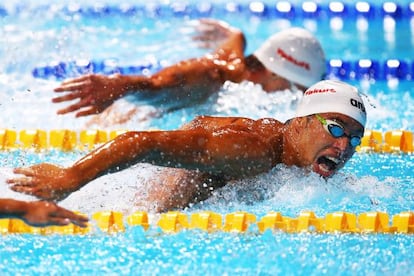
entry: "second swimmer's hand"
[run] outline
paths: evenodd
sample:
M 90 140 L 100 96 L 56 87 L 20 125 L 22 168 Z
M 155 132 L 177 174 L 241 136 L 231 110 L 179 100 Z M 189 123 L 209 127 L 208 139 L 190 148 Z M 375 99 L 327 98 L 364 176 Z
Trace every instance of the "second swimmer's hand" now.
M 223 21 L 211 19 L 204 18 L 199 20 L 197 26 L 196 24 L 197 35 L 193 36 L 193 40 L 200 42 L 200 47 L 205 48 L 214 49 L 218 47 L 223 41 L 229 38 L 232 34 L 239 33 L 240 30 L 231 26 L 227 23 Z
M 76 116 L 77 117 L 92 115 L 100 113 L 103 111 L 116 100 L 123 96 L 124 92 L 122 88 L 122 85 L 119 80 L 119 74 L 108 76 L 95 74 L 91 74 L 62 82 L 60 86 L 54 89 L 55 92 L 60 93 L 67 93 L 62 96 L 59 96 L 52 99 L 52 102 L 57 103 L 78 99 L 77 102 L 65 108 L 58 110 L 57 114 L 64 114 L 77 111 Z
M 42 201 L 36 201 L 34 202 L 26 202 L 27 209 L 25 213 L 21 218 L 28 224 L 34 226 L 40 226 L 40 227 L 52 225 L 56 225 L 60 226 L 67 225 L 70 223 L 72 223 L 81 227 L 87 227 L 88 218 L 61 207 L 52 202 Z
M 11 184 L 11 189 L 18 192 L 35 196 L 38 198 L 46 200 L 61 200 L 68 196 L 71 192 L 75 191 L 79 188 L 80 184 L 77 176 L 68 169 L 47 163 L 44 163 L 25 168 L 18 168 L 14 169 L 14 173 L 23 175 L 23 177 L 18 177 L 6 180 L 8 184 Z

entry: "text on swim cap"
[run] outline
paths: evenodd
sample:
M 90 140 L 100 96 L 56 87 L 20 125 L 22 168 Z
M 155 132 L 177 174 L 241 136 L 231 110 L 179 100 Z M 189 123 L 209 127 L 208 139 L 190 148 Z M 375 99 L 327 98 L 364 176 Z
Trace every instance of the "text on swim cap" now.
M 290 62 L 299 67 L 301 67 L 309 71 L 310 69 L 310 64 L 304 61 L 300 61 L 296 59 L 290 55 L 286 53 L 286 52 L 279 48 L 277 50 L 278 55 Z
M 321 89 L 316 88 L 312 89 L 309 89 L 303 94 L 308 95 L 319 93 L 336 93 L 336 90 L 333 88 L 325 88 Z
M 366 113 L 366 111 L 363 103 L 355 99 L 351 98 L 350 101 L 351 105 L 358 108 L 359 109 L 363 112 Z

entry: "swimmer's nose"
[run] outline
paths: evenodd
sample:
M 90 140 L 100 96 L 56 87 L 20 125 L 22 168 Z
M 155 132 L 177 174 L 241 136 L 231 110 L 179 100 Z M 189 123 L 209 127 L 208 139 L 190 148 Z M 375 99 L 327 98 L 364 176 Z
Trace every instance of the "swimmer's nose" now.
M 349 149 L 351 148 L 350 141 L 351 140 L 347 137 L 345 136 L 337 138 L 335 140 L 334 146 L 343 153 Z

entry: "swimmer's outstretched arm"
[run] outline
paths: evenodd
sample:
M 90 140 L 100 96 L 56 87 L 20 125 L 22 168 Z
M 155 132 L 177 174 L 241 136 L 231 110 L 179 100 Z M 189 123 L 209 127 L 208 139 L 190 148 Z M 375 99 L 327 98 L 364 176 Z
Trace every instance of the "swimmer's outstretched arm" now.
M 15 191 L 33 195 L 43 199 L 62 199 L 94 179 L 107 173 L 121 170 L 139 162 L 146 162 L 156 165 L 197 170 L 233 178 L 238 178 L 255 175 L 269 170 L 275 162 L 275 155 L 269 141 L 256 132 L 247 131 L 239 126 L 221 127 L 214 131 L 199 129 L 168 131 L 140 132 L 128 132 L 119 136 L 90 153 L 69 167 L 65 168 L 45 163 L 36 165 L 26 168 L 17 168 L 13 172 L 25 175 L 20 178 L 9 179 L 7 183 L 12 184 L 11 189 Z
M 60 226 L 72 223 L 85 228 L 87 225 L 88 218 L 74 213 L 58 206 L 54 202 L 39 201 L 29 202 L 12 199 L 0 199 L 0 218 L 17 218 L 22 220 L 28 224 L 34 226 L 39 226 L 58 225 Z
M 197 58 L 186 60 L 165 68 L 151 76 L 133 75 L 123 75 L 117 74 L 109 76 L 93 74 L 65 81 L 53 91 L 66 94 L 56 97 L 52 101 L 57 103 L 79 99 L 77 102 L 59 110 L 57 114 L 64 114 L 77 111 L 77 117 L 100 113 L 116 100 L 130 94 L 134 94 L 145 103 L 170 108 L 179 108 L 203 101 L 213 93 L 217 92 L 223 83 L 228 80 L 236 82 L 241 82 L 245 68 L 244 60 L 245 38 L 241 31 L 214 20 L 206 20 L 204 24 L 215 26 L 217 32 L 226 33 L 226 38 L 213 53 Z M 227 27 L 227 31 L 222 31 Z

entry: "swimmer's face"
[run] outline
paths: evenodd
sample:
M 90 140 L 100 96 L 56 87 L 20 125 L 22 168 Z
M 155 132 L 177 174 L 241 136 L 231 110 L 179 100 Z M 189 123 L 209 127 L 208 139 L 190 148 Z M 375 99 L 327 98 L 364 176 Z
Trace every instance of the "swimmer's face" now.
M 356 147 L 351 144 L 351 139 L 355 140 L 359 137 L 363 136 L 364 129 L 360 123 L 349 117 L 338 113 L 321 113 L 319 117 L 329 121 L 332 121 L 339 126 L 342 126 L 344 131 L 344 135 L 337 137 L 331 134 L 326 126 L 315 115 L 311 115 L 306 118 L 308 125 L 301 138 L 302 140 L 298 146 L 303 148 L 299 149 L 298 154 L 302 155 L 301 158 L 303 161 L 302 167 L 309 167 L 315 172 L 324 177 L 330 177 L 343 167 L 352 156 L 354 154 Z

